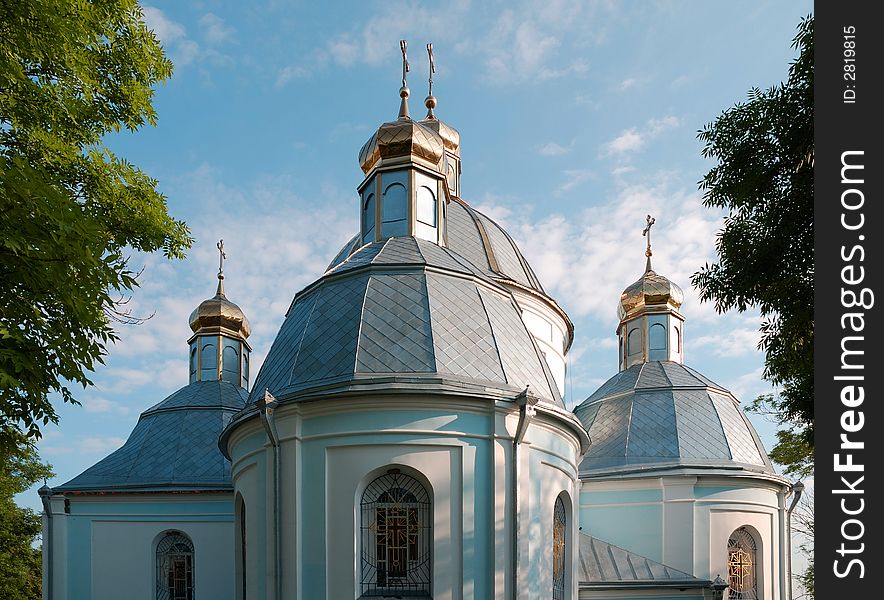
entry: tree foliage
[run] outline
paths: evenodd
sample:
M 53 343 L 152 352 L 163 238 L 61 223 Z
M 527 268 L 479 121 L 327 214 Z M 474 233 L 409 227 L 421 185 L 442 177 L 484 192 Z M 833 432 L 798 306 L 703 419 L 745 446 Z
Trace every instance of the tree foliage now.
M 90 385 L 89 374 L 106 353 L 107 343 L 115 339 L 114 319 L 128 320 L 120 299 L 137 285 L 137 274 L 129 269 L 127 251 L 162 252 L 168 257 L 179 258 L 192 242 L 186 225 L 168 215 L 165 199 L 156 189 L 157 182 L 105 147 L 106 135 L 155 123 L 153 87 L 170 76 L 172 68 L 157 39 L 146 27 L 137 0 L 0 0 L 0 443 L 13 439 L 18 431 L 37 437 L 41 426 L 58 419 L 48 395 L 59 392 L 64 401 L 77 403 L 67 385 Z
M 698 133 L 704 144 L 703 155 L 718 162 L 700 182 L 705 206 L 729 210 L 717 239 L 718 263 L 708 264 L 694 275 L 691 282 L 700 289 L 701 300 L 713 300 L 717 311 L 759 309 L 762 316 L 760 348 L 766 353 L 764 377 L 779 388 L 778 396 L 758 399 L 768 409 L 776 412 L 780 422 L 792 428 L 782 435 L 774 452 L 777 461 L 797 459 L 796 473 L 811 455 L 795 456 L 794 451 L 813 449 L 813 350 L 814 328 L 813 305 L 814 252 L 813 243 L 813 16 L 802 19 L 792 45 L 799 53 L 790 67 L 787 81 L 766 90 L 751 89 L 746 102 L 735 105 Z
M 41 519 L 33 510 L 16 506 L 14 495 L 23 492 L 39 481 L 53 476 L 51 468 L 40 461 L 33 444 L 21 436 L 13 434 L 15 439 L 0 449 L 0 598 L 7 600 L 34 600 L 41 596 L 42 552 L 32 546 L 41 531 Z

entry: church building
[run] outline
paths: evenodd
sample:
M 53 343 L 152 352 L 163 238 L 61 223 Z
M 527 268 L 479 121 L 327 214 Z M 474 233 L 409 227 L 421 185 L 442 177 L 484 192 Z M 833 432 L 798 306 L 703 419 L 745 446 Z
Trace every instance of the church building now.
M 618 372 L 572 411 L 564 405 L 565 371 L 575 331 L 567 314 L 543 286 L 509 234 L 462 197 L 460 133 L 437 117 L 431 82 L 425 118 L 411 118 L 404 67 L 398 116 L 378 127 L 358 153 L 363 176 L 353 214 L 354 234 L 317 280 L 296 293 L 258 375 L 250 374 L 250 321 L 224 290 L 223 258 L 216 294 L 197 306 L 190 318 L 189 383 L 142 414 L 125 445 L 63 485 L 39 490 L 44 504 L 44 598 L 48 600 L 345 600 L 391 598 L 450 600 L 700 599 L 789 600 L 787 510 L 793 487 L 773 467 L 756 433 L 730 392 L 684 364 L 686 338 L 680 286 L 652 270 L 649 216 L 645 270 L 619 297 Z

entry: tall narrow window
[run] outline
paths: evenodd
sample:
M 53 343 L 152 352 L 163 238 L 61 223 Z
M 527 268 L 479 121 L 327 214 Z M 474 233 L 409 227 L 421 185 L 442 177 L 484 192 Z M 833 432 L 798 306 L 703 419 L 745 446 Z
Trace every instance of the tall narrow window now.
M 728 541 L 728 572 L 729 600 L 757 600 L 758 596 L 757 589 L 757 547 L 755 539 L 745 527 L 741 527 L 732 533 Z
M 552 592 L 553 600 L 564 600 L 565 596 L 565 586 L 567 569 L 565 559 L 567 516 L 564 502 L 561 495 L 556 499 L 554 508 L 553 521 L 553 534 L 552 538 L 553 550 L 553 588 Z
M 437 240 L 437 203 L 434 191 L 425 185 L 421 185 L 417 189 L 416 216 L 415 233 L 419 237 L 433 241 Z
M 366 197 L 363 207 L 363 243 L 370 243 L 374 241 L 375 237 L 375 225 L 376 221 L 375 206 L 375 196 L 373 193 L 369 193 Z
M 246 568 L 247 564 L 246 510 L 245 502 L 241 502 L 240 521 L 240 545 L 241 554 L 240 569 L 241 567 L 242 600 L 246 600 L 247 594 L 247 572 Z
M 190 383 L 196 382 L 197 378 L 198 359 L 197 352 L 197 343 L 192 343 L 190 351 Z
M 194 596 L 193 576 L 194 548 L 190 539 L 181 532 L 172 531 L 160 540 L 156 550 L 156 565 L 157 571 L 156 600 L 193 600 Z
M 395 469 L 391 469 L 384 474 L 369 483 L 362 495 L 361 506 L 361 597 L 393 596 L 429 597 L 431 590 L 431 502 L 426 489 L 418 480 Z
M 641 331 L 637 326 L 630 329 L 627 341 L 627 355 L 631 357 L 641 354 L 642 350 L 642 340 Z

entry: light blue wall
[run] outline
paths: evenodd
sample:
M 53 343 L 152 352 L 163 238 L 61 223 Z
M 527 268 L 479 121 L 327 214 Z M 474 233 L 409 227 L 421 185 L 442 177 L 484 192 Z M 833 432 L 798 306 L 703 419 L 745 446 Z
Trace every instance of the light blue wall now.
M 68 589 L 68 599 L 87 599 L 92 597 L 92 580 L 93 566 L 92 531 L 94 522 L 109 521 L 118 523 L 133 522 L 162 522 L 174 529 L 177 518 L 186 523 L 200 522 L 233 524 L 233 503 L 231 495 L 226 496 L 214 495 L 204 501 L 193 501 L 193 496 L 187 501 L 176 501 L 166 497 L 147 502 L 137 501 L 124 497 L 117 501 L 98 501 L 74 497 L 70 499 L 69 514 L 56 515 L 54 519 L 63 519 L 67 530 L 66 544 L 64 555 L 67 561 Z M 148 565 L 144 567 L 152 571 L 154 565 Z M 181 525 L 181 529 L 186 530 L 186 525 Z
M 582 532 L 614 545 L 639 554 L 662 563 L 662 535 L 663 513 L 661 504 L 656 504 L 589 506 L 581 504 L 579 513 Z

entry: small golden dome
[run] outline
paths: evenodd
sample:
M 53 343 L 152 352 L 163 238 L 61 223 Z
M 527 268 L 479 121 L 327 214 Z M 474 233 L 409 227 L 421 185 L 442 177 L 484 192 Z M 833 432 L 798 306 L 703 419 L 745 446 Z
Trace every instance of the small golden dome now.
M 649 268 L 638 280 L 629 286 L 622 292 L 618 308 L 618 315 L 621 321 L 633 316 L 646 306 L 654 306 L 669 307 L 677 310 L 684 301 L 684 292 L 680 287 L 664 276 L 658 274 Z
M 214 297 L 205 300 L 190 314 L 189 323 L 194 334 L 204 329 L 217 328 L 224 329 L 226 333 L 232 333 L 247 339 L 251 332 L 250 323 L 239 306 L 228 300 L 224 294 L 222 282 L 219 281 L 218 291 Z
M 392 122 L 383 123 L 375 133 L 365 144 L 359 152 L 359 161 L 363 172 L 367 174 L 382 161 L 399 162 L 394 159 L 418 160 L 441 170 L 444 153 L 444 142 L 442 136 L 420 122 L 405 117 Z
M 447 150 L 457 156 L 460 156 L 459 150 L 460 140 L 459 132 L 455 129 L 436 117 L 423 119 L 420 124 L 436 132 L 441 138 Z

